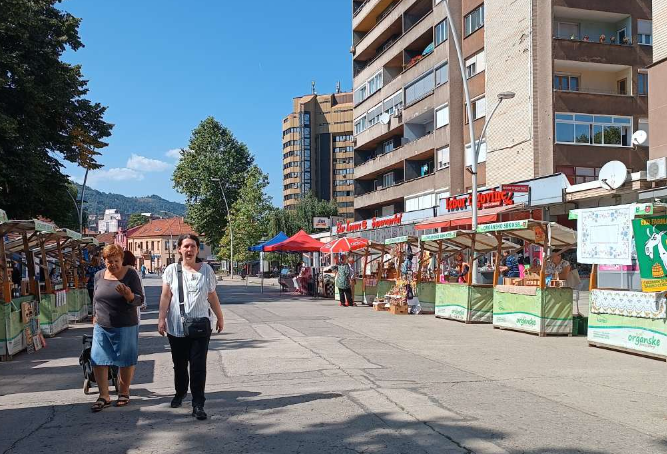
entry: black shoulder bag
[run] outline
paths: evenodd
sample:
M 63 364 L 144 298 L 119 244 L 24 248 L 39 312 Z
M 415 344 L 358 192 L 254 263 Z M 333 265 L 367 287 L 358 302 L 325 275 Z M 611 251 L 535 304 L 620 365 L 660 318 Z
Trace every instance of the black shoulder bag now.
M 183 285 L 184 280 L 183 279 L 182 264 L 178 262 L 177 267 L 179 294 L 179 305 L 183 329 L 185 337 L 194 338 L 202 338 L 210 336 L 212 332 L 210 320 L 208 317 L 192 318 L 187 316 L 185 312 L 184 294 Z

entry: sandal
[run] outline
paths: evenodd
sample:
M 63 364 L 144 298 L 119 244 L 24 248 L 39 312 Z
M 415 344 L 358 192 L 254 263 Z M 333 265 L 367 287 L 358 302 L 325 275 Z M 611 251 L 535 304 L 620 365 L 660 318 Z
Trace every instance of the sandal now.
M 99 397 L 91 407 L 92 412 L 99 412 L 103 410 L 105 408 L 111 405 L 111 401 L 105 400 L 106 399 Z
M 119 394 L 117 400 L 115 404 L 116 407 L 122 407 L 127 406 L 130 402 L 130 396 L 128 395 Z

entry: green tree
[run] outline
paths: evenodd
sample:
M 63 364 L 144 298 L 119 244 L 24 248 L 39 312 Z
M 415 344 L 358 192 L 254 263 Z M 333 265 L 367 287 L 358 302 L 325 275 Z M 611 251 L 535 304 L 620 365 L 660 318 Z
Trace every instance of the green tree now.
M 143 215 L 139 213 L 135 213 L 130 215 L 128 222 L 127 228 L 129 229 L 135 227 L 147 224 L 150 220 L 149 217 Z
M 313 217 L 329 217 L 338 215 L 336 203 L 319 199 L 310 191 L 307 195 L 300 199 L 293 209 L 289 210 L 284 209 L 276 210 L 272 213 L 269 225 L 269 233 L 273 236 L 282 231 L 291 236 L 301 230 L 303 230 L 310 234 L 314 232 L 313 221 Z
M 248 248 L 261 242 L 262 238 L 268 238 L 269 232 L 271 215 L 275 209 L 272 204 L 270 196 L 266 195 L 265 190 L 269 183 L 268 178 L 257 166 L 252 166 L 247 173 L 245 181 L 239 192 L 239 196 L 231 209 L 232 217 L 231 223 L 233 236 L 234 261 L 241 263 L 249 262 L 258 258 L 258 253 L 248 251 Z M 230 250 L 230 231 L 227 227 L 220 243 L 219 258 L 224 260 L 229 258 Z
M 222 185 L 230 210 L 238 198 L 248 172 L 254 161 L 246 145 L 238 141 L 229 130 L 212 117 L 208 117 L 199 124 L 192 133 L 188 149 L 182 150 L 182 156 L 172 176 L 175 189 L 186 196 L 187 220 L 198 233 L 205 234 L 210 244 L 219 245 L 227 224 L 227 214 L 220 187 Z M 220 182 L 210 180 L 219 178 Z
M 78 33 L 79 19 L 55 7 L 57 0 L 0 0 L 0 205 L 12 218 L 29 218 L 41 215 L 63 225 L 68 222 L 74 207 L 68 195 L 68 179 L 62 172 L 61 158 L 90 169 L 100 168 L 96 160 L 100 149 L 108 145 L 102 140 L 111 134 L 112 125 L 103 120 L 106 108 L 85 98 L 88 92 L 87 84 L 78 65 L 70 65 L 60 60 L 66 50 L 76 51 L 83 46 Z

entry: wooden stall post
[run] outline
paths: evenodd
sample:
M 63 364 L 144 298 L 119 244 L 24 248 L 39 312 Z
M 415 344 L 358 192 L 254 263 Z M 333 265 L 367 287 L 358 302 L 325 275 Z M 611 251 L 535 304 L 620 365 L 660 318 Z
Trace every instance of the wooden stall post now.
M 78 289 L 79 287 L 79 276 L 77 263 L 78 255 L 77 257 L 77 252 L 78 248 L 74 245 L 72 245 L 72 250 L 71 248 L 72 254 L 71 253 L 72 263 L 72 270 L 74 281 L 74 288 Z M 261 268 L 261 263 L 260 266 Z
M 84 281 L 85 281 L 85 276 L 86 276 L 85 271 L 85 266 L 81 249 L 81 247 L 80 246 L 77 250 L 81 275 L 82 276 L 84 277 Z M 83 281 L 81 288 L 85 288 L 85 282 L 84 283 Z
M 543 290 L 546 288 L 546 262 L 548 258 L 549 249 L 548 249 L 550 238 L 550 229 L 547 233 L 546 231 L 545 234 L 543 245 L 544 256 L 541 264 L 540 275 L 540 289 Z
M 5 247 L 4 238 L 0 238 L 0 271 L 2 274 L 2 292 L 3 300 L 7 303 L 11 303 L 12 298 L 11 285 L 12 285 L 11 276 L 9 270 L 7 266 L 7 259 Z
M 418 261 L 418 268 L 416 282 L 418 285 L 421 281 L 422 270 L 424 255 L 424 250 L 421 241 L 417 244 L 420 249 Z
M 494 279 L 493 285 L 494 289 L 496 287 L 500 277 L 500 264 L 502 253 L 502 246 L 503 242 L 501 233 L 496 233 L 495 236 L 498 242 L 497 250 L 496 261 L 494 269 L 494 275 L 493 279 Z
M 68 287 L 67 265 L 65 261 L 60 240 L 61 239 L 57 239 L 57 250 L 59 258 L 61 269 L 61 273 L 63 285 L 63 289 L 67 289 Z
M 385 245 L 383 244 L 381 245 L 380 256 L 380 262 L 378 268 L 377 276 L 378 284 L 382 279 L 382 275 L 384 271 L 384 265 Z
M 468 274 L 468 283 L 467 281 L 468 286 L 472 286 L 473 275 L 473 271 L 475 258 L 475 251 L 476 233 L 472 233 L 470 255 L 471 261 L 470 259 Z
M 591 291 L 597 288 L 597 283 L 598 265 L 594 264 L 592 267 L 589 282 L 589 291 Z
M 26 257 L 26 264 L 28 271 L 30 293 L 37 298 L 38 296 L 38 286 L 35 277 L 34 261 L 34 257 L 32 251 L 30 251 L 28 237 L 26 232 L 23 232 L 22 235 L 24 252 Z
M 45 288 L 45 292 L 48 294 L 53 293 L 53 289 L 49 271 L 48 267 L 48 263 L 46 251 L 45 246 L 45 242 L 43 238 L 40 238 L 39 243 L 40 241 L 41 260 L 42 264 L 41 265 L 42 273 L 44 273 Z
M 370 245 L 366 247 L 364 254 L 363 269 L 361 275 L 362 273 L 362 290 L 365 295 L 366 283 L 366 271 L 368 263 L 368 257 L 369 253 Z
M 436 268 L 438 272 L 438 274 L 436 278 L 436 283 L 440 283 L 440 276 L 445 274 L 444 273 L 444 266 L 442 260 L 442 247 L 443 241 L 439 239 L 438 244 L 438 249 L 437 266 Z

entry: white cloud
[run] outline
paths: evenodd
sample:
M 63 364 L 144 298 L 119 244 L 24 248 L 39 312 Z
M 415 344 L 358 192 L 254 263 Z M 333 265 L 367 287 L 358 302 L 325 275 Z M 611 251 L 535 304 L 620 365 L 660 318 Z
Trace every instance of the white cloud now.
M 166 156 L 172 159 L 177 161 L 180 160 L 181 156 L 181 149 L 171 149 L 165 153 Z
M 155 159 L 148 158 L 140 155 L 132 154 L 128 160 L 126 165 L 127 169 L 146 172 L 161 172 L 167 170 L 172 166 L 169 163 Z
M 91 171 L 88 176 L 87 185 L 94 187 L 107 182 L 130 181 L 140 181 L 144 179 L 144 175 L 141 173 L 129 168 L 109 168 L 107 169 L 103 169 Z M 83 182 L 81 177 L 80 181 Z

